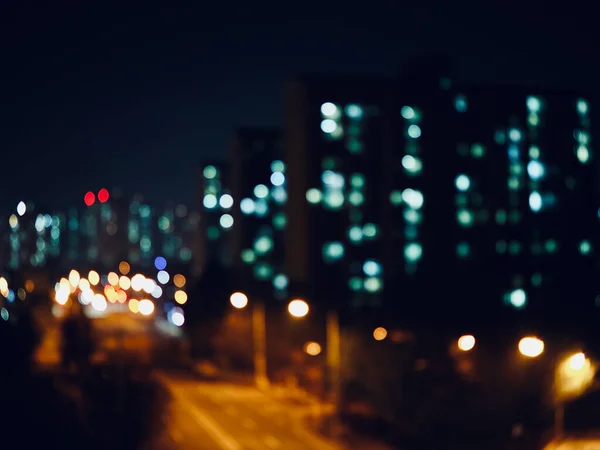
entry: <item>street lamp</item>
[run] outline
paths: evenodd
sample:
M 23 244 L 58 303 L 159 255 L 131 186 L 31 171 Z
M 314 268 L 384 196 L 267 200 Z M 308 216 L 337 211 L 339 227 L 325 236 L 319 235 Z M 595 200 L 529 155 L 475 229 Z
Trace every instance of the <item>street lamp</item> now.
M 288 311 L 290 315 L 296 318 L 302 318 L 306 316 L 309 312 L 309 306 L 304 300 L 296 299 L 290 302 L 288 306 Z
M 458 339 L 457 344 L 459 350 L 465 352 L 471 351 L 475 346 L 476 342 L 476 340 L 474 336 L 470 335 L 463 335 Z
M 242 309 L 248 305 L 248 298 L 245 293 L 238 292 L 236 292 L 232 294 L 231 293 L 230 300 L 231 305 L 238 309 Z
M 263 389 L 269 387 L 269 382 L 267 374 L 266 349 L 266 317 L 264 305 L 259 301 L 255 301 L 252 306 L 252 324 L 253 346 L 254 378 L 257 386 Z M 248 296 L 241 292 L 233 292 L 230 297 L 230 304 L 237 309 L 244 309 L 249 303 Z
M 267 355 L 266 320 L 265 305 L 260 301 L 254 301 L 252 305 L 252 324 L 253 346 L 254 373 L 256 385 L 260 388 L 268 388 L 269 382 L 267 371 Z M 296 318 L 302 318 L 306 316 L 310 309 L 307 303 L 304 300 L 296 299 L 290 302 L 288 306 L 288 311 L 290 315 Z M 242 292 L 235 292 L 230 295 L 230 304 L 237 309 L 244 309 L 249 303 L 248 296 Z
M 518 349 L 521 354 L 526 357 L 531 358 L 535 358 L 541 355 L 544 351 L 545 345 L 543 341 L 537 337 L 529 336 L 521 339 L 518 345 Z
M 574 399 L 580 396 L 592 385 L 596 370 L 590 359 L 583 352 L 579 352 L 569 356 L 558 364 L 555 374 L 555 389 L 556 399 L 555 422 L 555 440 L 560 440 L 564 434 L 564 405 L 566 401 Z

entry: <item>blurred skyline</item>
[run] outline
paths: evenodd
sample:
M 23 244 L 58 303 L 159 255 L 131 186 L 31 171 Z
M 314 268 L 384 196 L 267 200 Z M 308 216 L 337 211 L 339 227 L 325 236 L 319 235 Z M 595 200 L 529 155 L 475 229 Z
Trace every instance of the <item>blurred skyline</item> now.
M 141 192 L 153 203 L 170 199 L 191 204 L 196 193 L 195 178 L 199 164 L 208 159 L 223 159 L 231 133 L 236 126 L 280 125 L 281 121 L 283 82 L 297 72 L 392 74 L 406 58 L 419 53 L 442 52 L 456 59 L 464 81 L 545 84 L 597 95 L 596 79 L 600 76 L 592 45 L 597 41 L 591 13 L 572 4 L 569 12 L 534 1 L 523 4 L 505 2 L 494 9 L 472 2 L 433 2 L 423 8 L 370 4 L 370 10 L 335 4 L 311 6 L 300 12 L 236 5 L 166 9 L 151 1 L 130 10 L 67 3 L 50 8 L 24 7 L 18 2 L 5 2 L 0 8 L 0 45 L 4 56 L 1 141 L 4 170 L 0 179 L 0 210 L 15 206 L 19 200 L 31 200 L 52 206 L 79 205 L 86 191 L 119 185 L 126 193 Z

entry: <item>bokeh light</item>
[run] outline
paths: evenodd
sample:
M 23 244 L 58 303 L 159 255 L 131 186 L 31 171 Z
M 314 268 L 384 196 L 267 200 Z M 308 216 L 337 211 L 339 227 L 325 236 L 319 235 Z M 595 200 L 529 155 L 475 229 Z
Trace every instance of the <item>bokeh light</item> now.
M 175 286 L 179 288 L 183 288 L 184 287 L 186 283 L 186 279 L 183 275 L 179 274 L 176 274 L 173 278 L 173 282 Z
M 305 344 L 304 349 L 305 353 L 311 356 L 316 356 L 320 354 L 322 350 L 321 345 L 316 342 L 312 341 L 310 341 Z
M 374 329 L 373 334 L 373 338 L 378 341 L 382 341 L 386 338 L 388 334 L 387 330 L 383 327 L 378 327 Z
M 95 202 L 96 198 L 94 193 L 90 191 L 89 191 L 85 194 L 84 198 L 84 202 L 87 207 L 92 206 Z
M 242 309 L 248 305 L 248 298 L 244 293 L 238 292 L 236 292 L 232 294 L 231 293 L 230 300 L 231 305 L 238 309 Z
M 539 356 L 543 353 L 545 345 L 543 341 L 536 337 L 526 337 L 521 339 L 518 345 L 518 350 L 522 355 L 530 358 L 534 358 Z
M 165 258 L 161 256 L 159 256 L 155 258 L 154 264 L 156 269 L 160 271 L 164 270 L 166 268 L 167 264 L 167 262 Z
M 309 311 L 309 305 L 303 300 L 297 299 L 291 301 L 288 306 L 288 311 L 290 315 L 297 318 L 301 318 L 307 315 Z
M 466 352 L 471 350 L 475 347 L 476 341 L 474 336 L 470 335 L 464 335 L 459 338 L 457 343 L 459 350 Z
M 128 275 L 131 269 L 131 268 L 128 262 L 124 261 L 121 261 L 119 265 L 119 270 L 122 275 Z
M 109 192 L 107 189 L 103 188 L 99 190 L 98 195 L 98 200 L 100 203 L 104 203 L 108 201 L 109 199 Z
M 145 316 L 150 316 L 154 311 L 154 305 L 152 301 L 147 299 L 144 299 L 139 301 L 139 313 Z

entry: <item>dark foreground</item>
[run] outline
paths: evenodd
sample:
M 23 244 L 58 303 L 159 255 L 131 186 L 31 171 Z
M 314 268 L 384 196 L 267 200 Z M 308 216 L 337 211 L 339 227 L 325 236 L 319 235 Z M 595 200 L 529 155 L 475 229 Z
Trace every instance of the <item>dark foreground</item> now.
M 127 449 L 146 448 L 156 432 L 160 432 L 161 407 L 166 400 L 166 394 L 144 368 L 130 368 L 123 370 L 113 367 L 96 368 L 84 381 L 78 377 L 46 372 L 2 380 L 0 416 L 3 432 L 0 436 L 0 447 L 4 450 L 36 448 L 87 449 Z

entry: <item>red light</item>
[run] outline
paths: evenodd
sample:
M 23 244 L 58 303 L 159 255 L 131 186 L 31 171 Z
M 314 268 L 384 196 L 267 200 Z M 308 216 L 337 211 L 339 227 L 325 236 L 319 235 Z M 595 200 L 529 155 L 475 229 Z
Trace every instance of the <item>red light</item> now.
M 84 203 L 89 207 L 93 205 L 95 201 L 95 197 L 94 193 L 90 191 L 91 192 L 87 192 L 84 197 Z
M 98 199 L 100 203 L 105 203 L 109 198 L 109 193 L 107 189 L 103 188 L 99 190 L 98 195 Z

